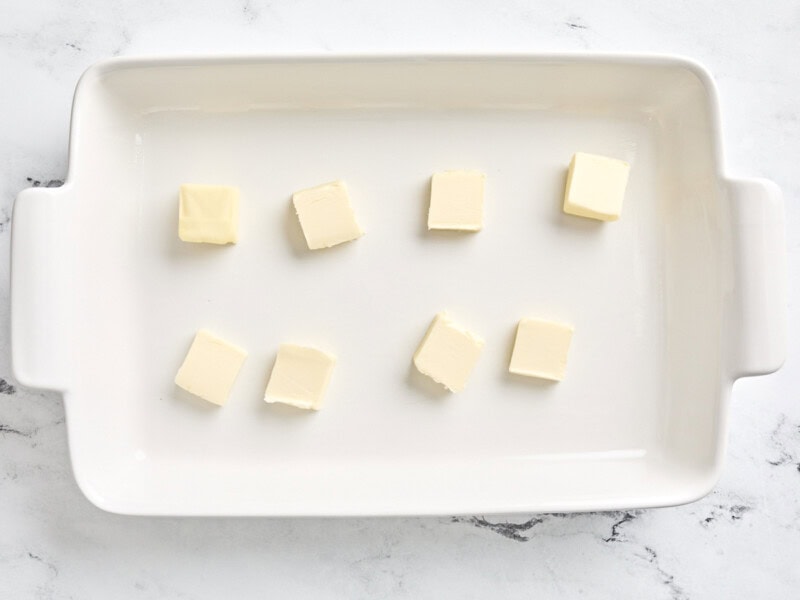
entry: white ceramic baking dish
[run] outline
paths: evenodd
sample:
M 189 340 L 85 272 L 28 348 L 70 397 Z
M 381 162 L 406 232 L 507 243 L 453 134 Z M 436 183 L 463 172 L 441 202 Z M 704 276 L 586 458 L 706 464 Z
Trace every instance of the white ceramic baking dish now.
M 12 282 L 13 366 L 20 383 L 63 391 L 74 475 L 88 499 L 108 511 L 136 514 L 229 515 L 363 515 L 586 510 L 671 505 L 696 499 L 711 490 L 722 466 L 732 383 L 738 377 L 774 371 L 783 361 L 785 337 L 784 227 L 781 194 L 769 181 L 729 179 L 723 171 L 716 92 L 708 73 L 690 61 L 666 57 L 541 56 L 121 59 L 95 65 L 81 79 L 74 99 L 68 178 L 60 189 L 27 189 L 18 196 L 13 215 Z M 450 396 L 413 370 L 410 358 L 434 314 L 444 309 L 487 340 L 484 353 L 465 392 Z M 575 150 L 627 159 L 633 167 L 621 221 L 601 224 L 561 213 L 566 166 Z M 262 403 L 263 388 L 280 342 L 312 343 L 339 356 L 324 410 L 314 414 Z M 220 409 L 178 394 L 172 380 L 196 329 L 205 327 L 251 352 L 227 406 Z M 293 191 L 338 178 L 346 179 L 365 236 L 356 242 L 314 254 L 306 250 L 289 199 Z M 242 194 L 240 244 L 229 247 L 184 244 L 177 239 L 177 188 L 183 182 L 237 184 Z M 488 174 L 485 228 L 477 235 L 435 235 L 424 228 L 429 179 L 434 170 L 479 169 Z M 525 315 L 561 319 L 576 326 L 566 381 L 550 385 L 507 374 L 507 363 L 516 322 Z

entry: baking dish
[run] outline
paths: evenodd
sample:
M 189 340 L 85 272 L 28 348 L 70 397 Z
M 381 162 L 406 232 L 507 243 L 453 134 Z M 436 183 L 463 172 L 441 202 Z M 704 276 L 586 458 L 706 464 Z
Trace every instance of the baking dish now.
M 112 59 L 90 68 L 78 83 L 73 107 L 68 178 L 61 188 L 23 190 L 13 214 L 11 308 L 14 373 L 24 385 L 63 391 L 73 469 L 80 488 L 99 507 L 118 513 L 189 515 L 365 515 L 597 510 L 671 505 L 695 500 L 713 488 L 723 462 L 731 388 L 736 378 L 779 369 L 785 347 L 785 256 L 781 192 L 770 182 L 724 175 L 716 91 L 704 68 L 675 57 L 536 55 L 503 56 Z M 486 339 L 484 354 L 465 391 L 452 397 L 414 371 L 410 359 L 433 314 L 445 309 Z M 560 210 L 567 163 L 575 150 L 614 156 L 632 164 L 623 218 L 605 225 L 566 215 Z M 278 345 L 286 341 L 316 345 L 339 356 L 324 410 L 314 415 L 262 403 L 261 396 Z M 177 393 L 172 380 L 196 329 L 210 329 L 251 352 L 227 406 L 220 410 Z M 181 243 L 177 237 L 176 189 L 183 182 L 237 184 L 242 194 L 240 243 L 223 248 Z M 339 178 L 346 179 L 365 237 L 319 254 L 306 251 L 289 200 L 293 191 Z M 488 174 L 485 227 L 478 235 L 435 235 L 424 228 L 430 174 L 450 168 L 479 169 Z M 526 315 L 563 320 L 576 327 L 566 380 L 556 385 L 510 376 L 506 367 L 517 320 Z

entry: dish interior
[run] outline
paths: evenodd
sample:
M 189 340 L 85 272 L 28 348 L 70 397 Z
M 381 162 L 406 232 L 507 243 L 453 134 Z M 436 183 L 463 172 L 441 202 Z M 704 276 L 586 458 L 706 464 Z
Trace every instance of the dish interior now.
M 66 396 L 75 473 L 84 492 L 101 507 L 120 512 L 202 514 L 356 514 L 582 509 L 666 504 L 689 500 L 710 486 L 719 458 L 724 411 L 720 334 L 724 275 L 723 220 L 713 100 L 703 77 L 682 61 L 444 60 L 146 62 L 99 67 L 86 74 L 77 91 L 69 181 L 74 185 L 72 276 L 72 379 Z M 608 224 L 566 215 L 561 209 L 567 166 L 575 150 L 625 159 L 632 167 L 621 220 Z M 453 396 L 415 371 L 410 359 L 434 315 L 443 309 L 487 341 L 466 391 Z M 339 357 L 323 410 L 313 414 L 261 401 L 279 343 L 311 344 Z M 172 380 L 198 328 L 206 328 L 250 352 L 228 404 L 221 409 L 179 393 Z M 235 185 L 241 189 L 240 243 L 228 247 L 182 243 L 177 236 L 177 190 L 186 182 Z M 308 251 L 289 199 L 293 191 L 344 178 L 365 236 L 326 251 Z M 427 232 L 426 215 L 431 174 L 446 169 L 477 169 L 487 174 L 484 229 L 476 234 Z M 521 317 L 541 317 L 571 323 L 575 328 L 566 379 L 558 385 L 507 373 L 516 324 Z

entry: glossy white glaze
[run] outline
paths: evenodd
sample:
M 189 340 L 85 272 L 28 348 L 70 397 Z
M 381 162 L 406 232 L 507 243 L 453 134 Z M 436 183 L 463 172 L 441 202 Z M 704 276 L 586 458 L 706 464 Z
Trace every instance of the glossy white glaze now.
M 709 74 L 694 63 L 672 58 L 541 55 L 466 57 L 118 59 L 97 64 L 82 77 L 75 96 L 69 172 L 64 187 L 25 189 L 15 204 L 12 233 L 12 363 L 19 382 L 65 392 L 74 472 L 82 490 L 98 506 L 117 513 L 179 515 L 377 515 L 596 510 L 662 506 L 695 500 L 709 491 L 721 470 L 732 376 L 742 372 L 764 374 L 777 367 L 784 352 L 782 197 L 773 183 L 725 183 L 715 93 Z M 296 340 L 333 349 L 340 361 L 327 409 L 308 420 L 257 403 L 276 344 Z M 440 308 L 463 315 L 488 343 L 466 389 L 445 400 L 408 365 L 420 324 Z M 251 353 L 224 412 L 210 412 L 178 394 L 171 376 L 197 326 L 210 327 Z M 633 166 L 625 220 L 604 225 L 562 212 L 566 162 L 576 147 L 620 158 Z M 345 176 L 368 235 L 356 243 L 318 253 L 306 250 L 286 190 Z M 175 236 L 175 190 L 185 181 L 237 185 L 242 195 L 240 243 L 225 249 L 184 243 Z M 490 185 L 486 227 L 477 235 L 440 235 L 425 226 L 430 173 L 453 163 L 482 168 Z M 577 329 L 569 379 L 547 386 L 506 372 L 514 321 L 525 314 L 567 320 Z

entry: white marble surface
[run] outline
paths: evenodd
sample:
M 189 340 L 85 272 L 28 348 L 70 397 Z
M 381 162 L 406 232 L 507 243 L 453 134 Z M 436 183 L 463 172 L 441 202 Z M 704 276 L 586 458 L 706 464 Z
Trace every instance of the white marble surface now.
M 800 71 L 800 7 L 795 1 L 661 2 L 623 11 L 615 2 L 515 2 L 406 0 L 395 4 L 365 0 L 336 2 L 243 0 L 226 2 L 3 0 L 0 8 L 0 366 L 0 598 L 148 598 L 347 597 L 589 597 L 602 599 L 791 598 L 800 595 L 800 338 L 800 220 L 798 162 L 800 155 Z M 316 520 L 128 518 L 102 513 L 81 496 L 70 471 L 62 403 L 58 395 L 22 389 L 14 384 L 8 359 L 8 272 L 9 222 L 14 195 L 32 182 L 44 185 L 64 178 L 71 95 L 78 76 L 90 63 L 109 56 L 179 52 L 347 52 L 360 51 L 649 51 L 679 53 L 700 60 L 713 72 L 720 90 L 728 173 L 771 177 L 786 195 L 790 261 L 790 358 L 778 375 L 739 382 L 735 389 L 727 464 L 719 487 L 703 501 L 679 508 L 619 513 L 498 517 Z

